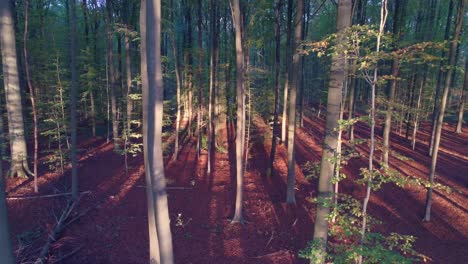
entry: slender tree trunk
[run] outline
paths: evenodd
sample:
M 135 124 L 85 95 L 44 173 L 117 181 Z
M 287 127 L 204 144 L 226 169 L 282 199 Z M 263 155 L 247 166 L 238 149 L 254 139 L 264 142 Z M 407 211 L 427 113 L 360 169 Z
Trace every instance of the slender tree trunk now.
M 75 0 L 70 0 L 71 6 L 71 12 L 70 16 L 71 20 L 70 25 L 70 36 L 71 70 L 71 83 L 70 96 L 71 100 L 70 107 L 70 116 L 71 144 L 70 156 L 71 160 L 72 172 L 72 199 L 76 201 L 78 198 L 78 186 L 77 163 L 77 153 L 76 155 L 77 147 L 77 113 L 76 109 L 77 105 L 77 87 L 78 77 L 76 65 L 76 55 L 77 47 L 76 34 L 77 36 L 76 27 L 76 5 Z
M 141 0 L 140 15 L 140 31 L 141 39 L 140 52 L 141 58 L 140 63 L 142 84 L 143 102 L 143 149 L 144 153 L 145 175 L 147 202 L 148 221 L 149 241 L 149 251 L 150 259 L 149 263 L 160 263 L 160 258 L 159 243 L 156 225 L 156 220 L 154 195 L 152 189 L 152 177 L 150 169 L 149 151 L 151 150 L 148 138 L 150 137 L 154 137 L 153 130 L 149 130 L 149 92 L 147 61 L 146 43 L 146 32 L 147 0 Z
M 8 124 L 11 155 L 11 167 L 8 175 L 12 177 L 16 175 L 20 177 L 27 177 L 28 166 L 27 159 L 27 150 L 24 132 L 23 113 L 18 69 L 17 64 L 17 58 L 15 38 L 14 23 L 10 5 L 10 1 L 0 1 L 0 35 L 1 53 L 3 69 L 3 80 L 5 88 L 6 103 L 6 107 L 8 115 Z
M 388 166 L 389 154 L 390 147 L 389 142 L 390 144 L 391 122 L 392 124 L 393 106 L 397 83 L 397 79 L 399 75 L 399 62 L 397 58 L 394 58 L 392 68 L 392 77 L 394 78 L 391 83 L 387 103 L 388 103 L 387 108 L 385 115 L 384 125 L 383 138 L 383 162 L 385 166 Z
M 368 173 L 372 174 L 374 173 L 373 160 L 374 162 L 375 140 L 375 123 L 376 109 L 375 105 L 376 97 L 376 90 L 378 79 L 378 65 L 376 65 L 374 70 L 373 79 L 369 79 L 367 80 L 371 86 L 371 96 L 370 119 L 371 128 L 370 141 L 370 145 L 368 167 Z M 366 195 L 364 198 L 362 209 L 362 219 L 361 236 L 360 245 L 362 246 L 364 242 L 366 234 L 368 216 L 367 215 L 367 209 L 370 198 L 371 192 L 371 186 L 372 176 L 367 181 L 366 191 Z M 384 32 L 385 24 L 387 19 L 388 11 L 388 4 L 387 0 L 382 0 L 381 4 L 380 21 L 379 31 L 377 37 L 376 53 L 379 53 L 380 51 L 381 38 Z M 358 261 L 359 264 L 362 264 L 363 258 L 360 254 Z
M 128 138 L 131 132 L 132 114 L 132 98 L 131 100 L 130 96 L 132 93 L 132 82 L 131 63 L 131 59 L 130 38 L 129 33 L 130 29 L 130 25 L 127 25 L 126 32 L 124 37 L 125 45 L 125 58 L 126 80 L 127 91 L 126 112 L 126 119 L 127 123 L 126 132 L 127 136 L 126 137 Z
M 214 100 L 214 94 L 216 90 L 215 83 L 216 76 L 217 72 L 217 63 L 216 59 L 217 47 L 216 16 L 216 1 L 211 0 L 211 36 L 211 41 L 210 64 L 210 82 L 209 87 L 208 118 L 208 156 L 207 173 L 211 173 L 211 163 L 213 147 L 213 143 L 215 130 L 215 126 L 213 120 L 213 107 L 216 107 Z
M 430 221 L 431 214 L 432 196 L 432 186 L 434 183 L 440 139 L 442 132 L 443 122 L 449 90 L 450 88 L 453 68 L 456 64 L 456 53 L 461 30 L 463 25 L 464 14 L 465 10 L 468 0 L 459 0 L 455 26 L 455 30 L 453 40 L 450 47 L 449 52 L 449 66 L 451 66 L 447 71 L 440 109 L 438 116 L 437 121 L 435 132 L 434 141 L 431 164 L 429 176 L 430 185 L 427 189 L 427 194 L 425 210 L 425 215 L 423 221 Z
M 417 134 L 418 129 L 419 119 L 420 114 L 419 114 L 421 106 L 421 102 L 423 94 L 423 88 L 425 84 L 425 80 L 426 74 L 423 75 L 425 76 L 421 79 L 420 80 L 420 86 L 419 88 L 416 112 L 414 119 L 412 139 L 412 143 L 411 144 L 413 152 L 415 150 Z
M 113 46 L 112 42 L 113 36 L 113 32 L 111 22 L 112 24 L 112 11 L 111 0 L 106 0 L 107 16 L 107 52 L 109 72 L 110 84 L 110 90 L 111 112 L 112 130 L 114 145 L 114 149 L 117 150 L 120 148 L 120 143 L 118 131 L 119 123 L 118 124 L 117 101 L 116 97 L 117 89 L 117 81 L 115 69 L 114 65 L 113 52 Z
M 389 166 L 388 165 L 390 146 L 390 138 L 392 122 L 393 107 L 397 85 L 400 72 L 400 66 L 399 61 L 397 57 L 393 58 L 392 71 L 392 78 L 393 78 L 391 82 L 387 100 L 387 109 L 385 114 L 383 136 L 383 162 L 385 166 Z M 394 2 L 395 10 L 393 20 L 393 33 L 396 38 L 396 44 L 400 40 L 401 33 L 402 21 L 404 14 L 404 10 L 405 4 L 400 0 L 395 0 Z M 396 49 L 396 45 L 395 45 L 394 49 Z
M 174 60 L 175 73 L 177 89 L 176 93 L 177 99 L 177 103 L 176 124 L 176 135 L 174 147 L 174 151 L 173 160 L 177 160 L 178 159 L 179 149 L 179 136 L 180 132 L 181 112 L 181 84 L 179 68 L 178 63 L 178 58 L 177 47 L 175 37 L 175 33 L 171 33 L 171 38 L 172 48 Z
M 202 73 L 203 59 L 203 53 L 202 48 L 203 50 L 202 31 L 202 1 L 198 0 L 198 6 L 197 10 L 198 16 L 197 26 L 198 30 L 198 65 L 197 74 L 198 96 L 198 102 L 197 125 L 197 153 L 199 158 L 201 152 L 202 136 L 202 123 L 203 119 L 202 112 L 202 95 L 203 83 L 202 85 L 203 79 Z
M 289 104 L 288 121 L 288 143 L 287 147 L 288 167 L 287 192 L 286 202 L 289 204 L 295 204 L 295 156 L 294 158 L 295 150 L 295 145 L 296 115 L 297 95 L 297 91 L 299 72 L 300 56 L 299 52 L 302 34 L 302 30 L 303 0 L 297 0 L 297 11 L 295 21 L 295 38 L 293 59 L 290 76 L 290 81 L 291 85 L 290 90 Z
M 290 52 L 292 25 L 292 18 L 293 0 L 288 0 L 287 19 L 287 38 L 286 42 L 285 63 L 285 81 L 284 90 L 283 103 L 282 126 L 281 143 L 286 142 L 287 116 L 288 95 L 289 83 L 289 76 L 290 60 L 291 62 L 290 56 Z
M 461 95 L 459 107 L 458 120 L 455 133 L 456 132 L 458 134 L 462 132 L 463 123 L 464 117 L 463 119 L 464 113 L 465 93 L 465 89 L 468 85 L 468 58 L 465 53 L 465 72 L 464 83 L 463 87 L 461 91 L 462 95 Z
M 337 147 L 338 141 L 338 131 L 337 131 L 340 112 L 340 105 L 342 101 L 342 93 L 345 74 L 345 53 L 335 53 L 332 57 L 332 62 L 329 85 L 328 100 L 327 105 L 326 130 L 319 178 L 318 195 L 319 199 L 324 200 L 322 203 L 318 203 L 314 228 L 314 239 L 320 246 L 320 251 L 316 258 L 311 260 L 311 263 L 325 263 L 325 258 L 328 235 L 328 216 L 330 212 L 330 204 L 333 193 L 333 188 L 332 179 L 335 170 L 335 166 L 333 161 Z M 338 6 L 337 25 L 338 39 L 344 39 L 343 31 L 351 25 L 351 0 L 340 0 Z
M 280 16 L 282 12 L 283 0 L 277 0 L 275 7 L 275 22 L 274 26 L 275 34 L 275 99 L 274 110 L 273 131 L 269 167 L 266 175 L 270 176 L 274 174 L 274 163 L 276 152 L 277 136 L 279 128 L 278 125 L 279 98 L 280 88 L 280 55 L 281 43 L 280 20 Z
M 12 264 L 16 263 L 13 253 L 12 248 L 10 237 L 8 215 L 8 210 L 6 201 L 5 180 L 3 174 L 2 164 L 0 161 L 0 263 L 8 264 Z M 0 114 L 0 156 L 2 157 L 4 156 L 3 145 L 3 138 L 4 140 L 3 132 L 3 116 L 4 115 Z M 0 12 L 3 13 L 4 7 L 0 2 Z
M 244 223 L 243 210 L 243 164 L 244 142 L 243 143 L 244 136 L 242 135 L 245 130 L 245 108 L 244 75 L 244 57 L 242 41 L 241 22 L 241 14 L 239 0 L 230 0 L 232 11 L 232 17 L 235 30 L 236 63 L 237 78 L 236 83 L 237 107 L 236 134 L 236 194 L 235 213 L 231 223 Z
M 29 0 L 25 0 L 25 18 L 23 39 L 23 43 L 24 63 L 25 67 L 26 79 L 30 95 L 30 98 L 33 116 L 33 122 L 34 152 L 33 172 L 34 180 L 34 190 L 37 194 L 38 190 L 38 180 L 37 182 L 38 174 L 38 169 L 37 171 L 38 163 L 38 127 L 37 114 L 35 102 L 34 90 L 31 81 L 29 68 L 28 53 L 27 43 L 28 37 L 29 8 Z
M 439 66 L 439 70 L 437 78 L 437 82 L 435 91 L 433 111 L 432 118 L 432 122 L 431 135 L 429 145 L 429 151 L 428 155 L 432 157 L 435 135 L 437 122 L 437 118 L 440 112 L 439 107 L 439 102 L 440 92 L 442 88 L 444 76 L 443 65 L 443 61 L 441 61 Z M 446 25 L 445 29 L 444 40 L 448 41 L 450 36 L 450 32 L 453 10 L 454 0 L 450 0 L 448 9 L 448 13 L 446 21 Z M 442 51 L 441 57 L 445 57 L 446 54 L 445 51 Z
M 163 103 L 163 84 L 161 58 L 161 0 L 149 0 L 147 3 L 146 28 L 146 44 L 147 66 L 141 70 L 147 70 L 148 82 L 148 87 L 144 96 L 148 96 L 148 105 L 143 109 L 146 113 L 148 127 L 146 131 L 147 141 L 148 146 L 147 150 L 148 172 L 151 178 L 151 188 L 153 195 L 156 226 L 159 244 L 160 258 L 160 263 L 165 264 L 170 264 L 174 263 L 172 239 L 166 189 L 166 180 L 164 174 L 164 169 L 162 143 Z
M 92 68 L 91 50 L 89 36 L 89 29 L 88 18 L 89 14 L 87 0 L 82 0 L 82 9 L 83 13 L 85 30 L 86 50 L 86 57 L 87 69 L 89 75 L 93 69 Z M 90 105 L 92 133 L 93 137 L 97 136 L 96 135 L 96 116 L 94 96 L 93 81 L 90 75 L 86 77 L 88 84 L 88 90 L 90 98 Z

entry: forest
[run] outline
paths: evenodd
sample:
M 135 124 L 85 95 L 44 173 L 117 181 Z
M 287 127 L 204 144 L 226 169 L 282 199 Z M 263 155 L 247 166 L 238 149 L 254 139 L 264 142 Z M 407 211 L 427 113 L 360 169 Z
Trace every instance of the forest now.
M 468 117 L 463 115 L 468 91 L 468 0 L 75 0 L 0 0 L 0 53 L 2 63 L 0 97 L 0 264 L 70 264 L 275 263 L 279 264 L 468 263 Z

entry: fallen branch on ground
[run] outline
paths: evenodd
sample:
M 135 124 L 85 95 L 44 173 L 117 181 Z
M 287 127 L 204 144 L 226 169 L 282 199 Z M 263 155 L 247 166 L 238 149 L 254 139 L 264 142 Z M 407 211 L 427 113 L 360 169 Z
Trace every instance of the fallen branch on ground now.
M 48 253 L 51 247 L 55 241 L 57 241 L 64 228 L 74 221 L 80 217 L 84 215 L 84 213 L 80 214 L 71 220 L 72 221 L 67 222 L 71 214 L 78 204 L 82 196 L 81 194 L 76 201 L 68 201 L 67 205 L 52 231 L 49 233 L 48 238 L 46 243 L 43 247 L 39 255 L 34 264 L 42 264 L 46 263 Z M 88 212 L 89 210 L 84 211 Z
M 53 198 L 55 197 L 68 196 L 73 194 L 70 192 L 66 193 L 63 193 L 46 195 L 32 196 L 10 196 L 5 198 L 8 200 L 27 200 L 31 199 L 48 198 Z M 81 194 L 88 194 L 92 192 L 90 191 L 86 191 L 84 192 L 79 193 Z

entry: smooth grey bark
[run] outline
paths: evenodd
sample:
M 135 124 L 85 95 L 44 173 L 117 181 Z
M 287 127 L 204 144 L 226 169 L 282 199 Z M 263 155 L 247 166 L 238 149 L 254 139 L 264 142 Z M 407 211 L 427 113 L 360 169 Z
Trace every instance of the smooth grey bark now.
M 289 82 L 290 60 L 291 62 L 290 55 L 291 36 L 292 28 L 292 18 L 293 2 L 292 0 L 288 0 L 287 17 L 287 37 L 286 41 L 285 64 L 285 78 L 284 91 L 283 102 L 282 125 L 281 142 L 282 144 L 286 141 L 287 129 L 287 118 L 288 98 Z
M 300 45 L 302 37 L 302 20 L 304 4 L 303 5 L 303 0 L 297 0 L 297 11 L 295 19 L 295 33 L 294 52 L 292 66 L 291 64 L 290 81 L 291 86 L 290 89 L 288 119 L 288 135 L 287 154 L 288 166 L 287 189 L 287 193 L 286 202 L 289 204 L 295 204 L 295 193 L 294 189 L 295 185 L 295 144 L 296 116 L 297 94 L 299 72 L 300 56 Z
M 146 44 L 148 88 L 144 96 L 148 96 L 148 103 L 145 108 L 147 120 L 147 140 L 148 170 L 151 180 L 151 186 L 154 202 L 154 206 L 156 227 L 159 244 L 160 260 L 160 264 L 170 264 L 174 263 L 173 248 L 167 197 L 163 158 L 162 139 L 163 113 L 163 84 L 161 46 L 161 0 L 151 0 L 147 2 L 146 29 Z
M 244 57 L 242 41 L 241 22 L 241 13 L 239 4 L 239 0 L 230 0 L 232 11 L 232 17 L 235 30 L 236 65 L 237 76 L 236 81 L 237 110 L 236 115 L 237 115 L 236 126 L 236 193 L 235 212 L 231 223 L 244 223 L 243 210 L 243 159 L 244 147 L 243 136 L 245 129 L 245 102 L 244 79 Z
M 9 174 L 12 178 L 16 175 L 20 177 L 27 177 L 28 166 L 27 159 L 27 150 L 24 132 L 23 113 L 20 87 L 15 38 L 14 22 L 9 1 L 0 1 L 0 40 L 2 60 L 3 70 L 3 79 L 5 90 L 6 102 L 6 106 L 8 117 L 8 126 L 11 155 L 11 166 Z
M 149 234 L 149 246 L 150 264 L 159 263 L 160 261 L 159 243 L 157 233 L 155 216 L 154 197 L 151 186 L 151 177 L 148 156 L 148 137 L 152 135 L 148 129 L 148 115 L 149 101 L 148 96 L 149 92 L 147 64 L 146 47 L 146 0 L 141 0 L 140 15 L 140 34 L 141 38 L 140 51 L 141 58 L 140 63 L 142 85 L 143 101 L 143 146 L 145 170 L 145 175 L 147 202 L 148 228 Z
M 462 94 L 460 99 L 458 116 L 458 120 L 455 133 L 460 133 L 462 132 L 464 111 L 465 97 L 465 90 L 468 85 L 468 58 L 465 52 L 465 67 L 464 84 L 462 90 L 461 89 Z
M 107 18 L 107 52 L 109 72 L 110 84 L 110 91 L 111 111 L 112 133 L 113 135 L 114 149 L 118 150 L 120 147 L 120 143 L 118 131 L 119 124 L 117 114 L 117 101 L 116 97 L 117 87 L 117 81 L 114 64 L 113 45 L 112 41 L 113 37 L 113 32 L 111 24 L 112 22 L 112 13 L 111 0 L 106 0 Z
M 439 66 L 439 70 L 437 78 L 437 82 L 435 90 L 433 110 L 432 117 L 432 122 L 431 135 L 429 143 L 429 151 L 428 155 L 432 157 L 437 123 L 437 118 L 440 112 L 439 105 L 439 100 L 440 94 L 443 84 L 443 80 L 445 75 L 443 69 L 444 63 L 441 59 Z M 450 36 L 452 16 L 454 9 L 454 0 L 450 0 L 449 4 L 444 36 L 444 41 L 448 41 Z M 445 57 L 446 53 L 444 49 L 441 54 L 441 57 Z
M 5 180 L 3 174 L 2 164 L 0 161 L 0 263 L 7 264 L 12 264 L 16 263 L 13 253 L 11 243 L 10 237 L 8 216 L 8 212 L 6 200 L 5 185 Z M 0 113 L 0 156 L 4 157 L 3 156 L 3 118 Z M 0 8 L 3 8 L 2 3 L 0 3 Z
M 28 35 L 29 13 L 29 0 L 25 0 L 25 5 L 24 31 L 23 36 L 23 49 L 25 72 L 26 76 L 26 80 L 29 91 L 29 96 L 30 98 L 33 117 L 33 138 L 34 142 L 33 165 L 34 190 L 37 194 L 38 190 L 38 123 L 36 106 L 35 101 L 34 89 L 31 82 L 29 66 L 28 55 L 28 49 L 27 45 Z
M 318 198 L 323 201 L 318 203 L 314 228 L 314 239 L 320 246 L 320 251 L 314 259 L 311 259 L 310 263 L 325 263 L 325 258 L 328 235 L 328 222 L 327 218 L 330 212 L 329 204 L 333 195 L 333 185 L 332 180 L 335 169 L 334 159 L 338 143 L 338 133 L 337 129 L 339 126 L 338 121 L 339 121 L 342 98 L 343 85 L 345 77 L 345 52 L 333 53 L 328 92 L 327 111 L 325 134 L 320 171 L 318 191 Z M 340 0 L 338 4 L 337 25 L 338 42 L 345 37 L 343 31 L 351 25 L 351 0 Z
M 76 63 L 77 40 L 76 37 L 76 0 L 70 0 L 71 11 L 70 17 L 71 21 L 70 26 L 70 47 L 71 63 L 70 67 L 71 73 L 70 106 L 70 119 L 71 141 L 71 145 L 70 154 L 72 170 L 72 199 L 76 201 L 78 198 L 78 185 L 77 162 L 77 113 L 76 109 L 77 105 L 77 87 L 78 77 Z
M 277 0 L 275 7 L 275 25 L 274 23 L 275 39 L 275 97 L 274 110 L 273 127 L 271 148 L 269 166 L 267 170 L 267 175 L 270 176 L 274 174 L 274 163 L 276 152 L 277 138 L 277 134 L 279 129 L 278 125 L 279 105 L 280 81 L 280 65 L 281 43 L 280 20 L 280 15 L 282 11 L 283 0 Z
M 447 72 L 445 82 L 443 94 L 441 99 L 440 110 L 438 114 L 435 132 L 434 137 L 433 149 L 429 177 L 430 184 L 427 189 L 427 193 L 425 209 L 425 213 L 423 221 L 430 221 L 431 216 L 432 194 L 432 186 L 434 183 L 439 148 L 442 131 L 443 121 L 445 113 L 447 101 L 452 79 L 452 74 L 454 66 L 456 66 L 456 53 L 461 30 L 463 25 L 464 15 L 465 10 L 468 0 L 459 0 L 457 14 L 455 22 L 455 30 L 453 39 L 450 46 L 449 53 L 449 68 Z
M 383 162 L 385 166 L 389 166 L 388 165 L 390 146 L 390 138 L 392 121 L 393 107 L 398 80 L 400 72 L 400 68 L 399 61 L 396 56 L 393 61 L 392 68 L 392 79 L 389 90 L 387 100 L 387 107 L 384 120 L 383 141 Z M 393 21 L 393 33 L 396 39 L 395 41 L 397 44 L 400 39 L 401 33 L 402 20 L 404 15 L 403 11 L 405 4 L 400 0 L 395 0 L 394 3 L 395 7 L 395 11 Z

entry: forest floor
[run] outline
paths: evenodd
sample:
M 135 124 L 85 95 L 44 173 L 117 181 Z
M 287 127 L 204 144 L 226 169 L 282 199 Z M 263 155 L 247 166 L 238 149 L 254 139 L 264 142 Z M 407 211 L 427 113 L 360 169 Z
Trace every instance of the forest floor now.
M 235 189 L 234 156 L 234 152 L 233 127 L 228 125 L 221 130 L 219 147 L 215 154 L 211 176 L 206 174 L 207 156 L 205 152 L 197 159 L 195 139 L 188 139 L 183 146 L 178 161 L 166 161 L 170 214 L 176 263 L 306 263 L 296 256 L 312 237 L 316 206 L 307 200 L 316 196 L 317 179 L 307 180 L 300 169 L 307 161 L 320 162 L 324 123 L 323 119 L 310 115 L 304 119 L 304 127 L 296 130 L 296 207 L 285 204 L 287 167 L 285 145 L 279 145 L 275 165 L 275 174 L 272 178 L 265 175 L 269 158 L 271 131 L 267 124 L 258 118 L 253 120 L 247 172 L 244 179 L 245 192 L 244 211 L 248 224 L 229 224 L 234 211 Z M 100 137 L 81 141 L 79 176 L 80 190 L 91 192 L 82 196 L 77 212 L 89 211 L 77 221 L 67 227 L 62 237 L 54 244 L 51 262 L 67 256 L 61 263 L 81 264 L 85 263 L 100 264 L 132 264 L 147 263 L 148 255 L 147 216 L 143 160 L 142 155 L 130 159 L 128 175 L 125 169 L 123 156 L 114 152 L 112 144 Z M 435 264 L 468 263 L 468 131 L 458 135 L 453 132 L 453 127 L 445 126 L 443 133 L 436 180 L 457 190 L 451 193 L 435 191 L 431 223 L 422 223 L 426 190 L 422 187 L 398 187 L 390 183 L 372 194 L 369 207 L 370 214 L 384 222 L 376 228 L 383 233 L 396 232 L 417 237 L 416 250 L 432 259 Z M 66 203 L 64 197 L 20 200 L 8 200 L 11 231 L 19 262 L 25 262 L 36 255 Z M 404 174 L 424 178 L 428 175 L 430 159 L 427 155 L 428 126 L 423 126 L 419 133 L 416 150 L 412 151 L 408 140 L 396 133 L 391 136 L 391 147 L 412 160 L 390 159 L 390 165 Z M 365 187 L 354 182 L 359 176 L 359 167 L 366 167 L 368 150 L 363 146 L 357 148 L 361 157 L 351 159 L 345 169 L 349 177 L 340 184 L 340 191 L 363 200 Z M 70 181 L 69 171 L 63 173 L 45 173 L 39 178 L 40 194 L 64 192 Z M 8 197 L 33 195 L 31 179 L 9 179 L 7 183 Z M 370 129 L 363 123 L 357 123 L 355 132 L 356 138 L 368 138 Z M 80 249 L 74 255 L 66 256 L 75 249 Z M 377 136 L 382 131 L 378 127 Z

